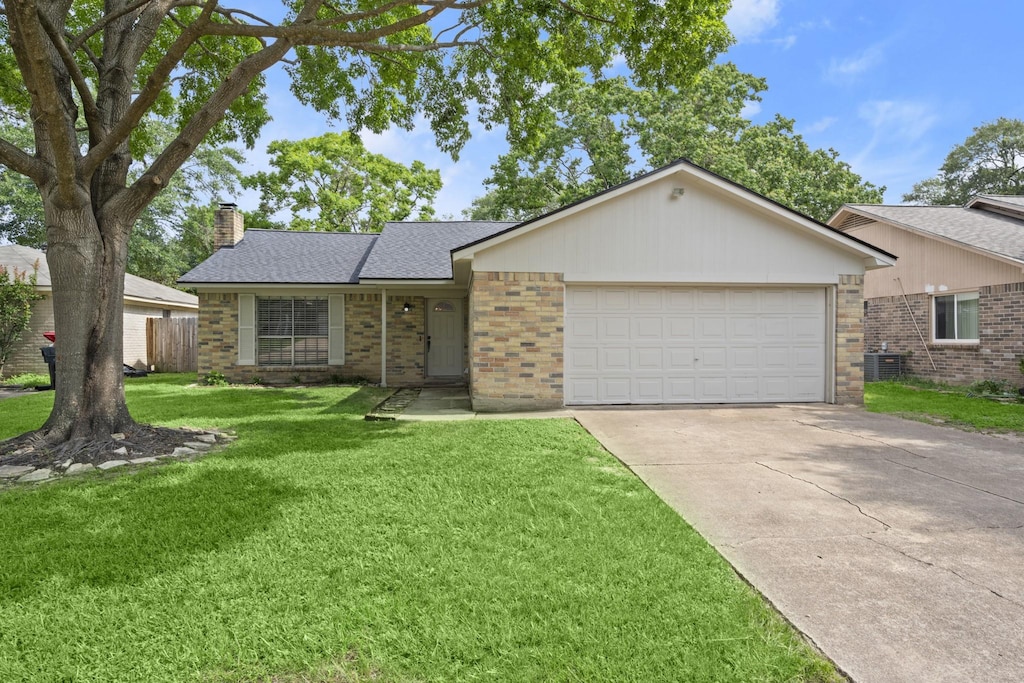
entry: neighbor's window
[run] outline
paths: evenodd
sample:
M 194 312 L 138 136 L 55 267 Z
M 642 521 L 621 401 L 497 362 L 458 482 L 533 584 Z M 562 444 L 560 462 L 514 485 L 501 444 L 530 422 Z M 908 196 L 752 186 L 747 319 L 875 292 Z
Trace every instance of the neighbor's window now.
M 262 365 L 328 365 L 328 302 L 326 298 L 261 298 L 257 299 L 257 364 Z
M 961 293 L 939 296 L 935 296 L 933 300 L 934 340 L 939 341 L 975 341 L 979 340 L 978 327 L 978 293 Z

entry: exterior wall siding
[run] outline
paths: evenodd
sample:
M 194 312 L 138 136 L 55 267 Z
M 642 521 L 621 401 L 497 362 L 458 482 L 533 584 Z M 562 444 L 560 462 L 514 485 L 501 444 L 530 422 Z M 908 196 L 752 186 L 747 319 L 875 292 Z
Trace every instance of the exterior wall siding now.
M 34 302 L 30 326 L 23 334 L 13 353 L 4 369 L 4 376 L 25 373 L 48 374 L 48 368 L 41 356 L 39 348 L 50 343 L 42 337 L 42 333 L 54 329 L 52 298 L 48 295 L 43 299 Z M 172 317 L 195 317 L 197 312 L 190 310 L 172 309 L 129 303 L 124 305 L 123 357 L 125 363 L 141 369 L 147 366 L 146 318 L 151 317 L 162 317 L 165 310 L 170 310 Z
M 33 302 L 29 328 L 24 331 L 3 369 L 3 376 L 9 376 L 25 373 L 48 374 L 48 368 L 41 355 L 40 347 L 50 344 L 41 334 L 54 329 L 54 316 L 51 296 L 47 295 L 43 299 Z
M 472 268 L 478 272 L 533 272 L 562 273 L 565 283 L 700 284 L 834 284 L 840 274 L 863 273 L 863 256 L 780 218 L 763 213 L 695 179 L 673 176 L 643 186 L 476 253 Z M 685 196 L 672 198 L 675 188 L 684 187 Z
M 836 304 L 835 402 L 839 404 L 862 404 L 864 392 L 864 377 L 863 370 L 864 336 L 863 297 L 864 275 L 841 275 L 838 282 Z
M 1024 378 L 1018 365 L 1024 354 L 1024 282 L 979 287 L 979 342 L 974 344 L 932 342 L 931 297 L 926 294 L 909 294 L 905 303 L 902 296 L 878 297 L 866 299 L 865 344 L 869 352 L 879 351 L 883 342 L 887 343 L 887 352 L 903 354 L 907 374 L 953 384 L 965 384 L 981 380 L 1006 380 L 1013 386 L 1024 386 Z M 925 340 L 923 344 L 915 328 L 915 319 Z
M 865 281 L 865 299 L 900 296 L 904 291 L 909 295 L 938 291 L 944 287 L 950 291 L 974 289 L 981 285 L 1005 284 L 1021 281 L 1024 276 L 1021 267 L 988 257 L 948 243 L 883 223 L 871 223 L 864 226 L 850 229 L 849 234 L 898 256 L 895 266 L 866 272 Z
M 534 410 L 554 408 L 563 406 L 564 287 L 561 275 L 556 273 L 512 272 L 474 272 L 470 292 L 469 316 L 471 371 L 471 394 L 474 410 L 486 412 L 509 410 Z
M 221 372 L 230 382 L 247 383 L 258 377 L 264 383 L 320 382 L 362 380 L 378 383 L 381 379 L 380 339 L 381 299 L 380 293 L 350 293 L 345 295 L 345 364 L 320 366 L 278 366 L 238 365 L 238 295 L 234 293 L 200 293 L 200 314 L 198 340 L 199 374 L 204 375 L 212 371 Z M 396 387 L 422 384 L 424 380 L 425 356 L 424 331 L 425 299 L 421 297 L 388 296 L 388 357 L 387 384 Z M 403 312 L 403 306 L 407 302 L 413 305 L 412 311 Z

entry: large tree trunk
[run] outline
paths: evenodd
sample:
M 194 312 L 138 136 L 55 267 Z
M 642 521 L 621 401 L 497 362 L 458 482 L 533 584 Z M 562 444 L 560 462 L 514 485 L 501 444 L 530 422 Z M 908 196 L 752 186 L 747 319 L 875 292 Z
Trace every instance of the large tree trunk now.
M 51 274 L 56 340 L 56 388 L 53 410 L 41 430 L 48 442 L 55 443 L 73 439 L 109 439 L 112 433 L 123 432 L 134 425 L 125 403 L 123 379 L 123 290 L 130 224 L 126 225 L 124 219 L 93 211 L 88 192 L 82 191 L 71 206 L 63 204 L 53 195 L 44 194 L 48 241 L 47 260 Z

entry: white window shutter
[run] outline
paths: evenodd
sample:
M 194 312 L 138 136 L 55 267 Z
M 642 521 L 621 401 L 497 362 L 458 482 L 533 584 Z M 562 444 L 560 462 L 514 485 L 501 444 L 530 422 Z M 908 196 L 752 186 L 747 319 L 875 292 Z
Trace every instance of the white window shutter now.
M 345 330 L 344 326 L 345 304 L 345 294 L 333 294 L 328 296 L 329 335 L 328 348 L 328 365 L 345 365 Z
M 256 365 L 256 358 L 255 327 L 256 311 L 255 294 L 239 294 L 238 337 L 238 365 Z

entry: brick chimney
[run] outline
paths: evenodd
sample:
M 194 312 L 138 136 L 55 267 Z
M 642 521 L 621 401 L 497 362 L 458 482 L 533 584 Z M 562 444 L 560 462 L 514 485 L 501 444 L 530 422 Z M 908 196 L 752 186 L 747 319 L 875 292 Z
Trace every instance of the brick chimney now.
M 233 247 L 242 239 L 244 227 L 242 214 L 237 209 L 236 203 L 221 203 L 215 214 L 214 237 L 214 251 L 227 247 Z

